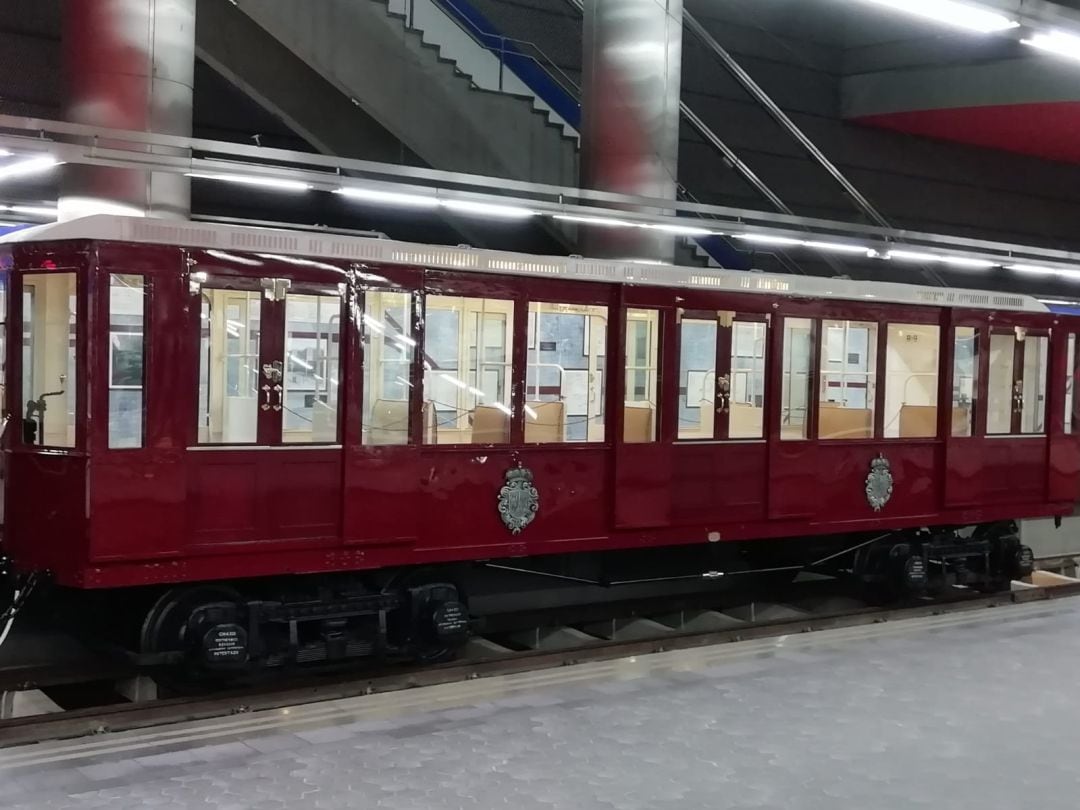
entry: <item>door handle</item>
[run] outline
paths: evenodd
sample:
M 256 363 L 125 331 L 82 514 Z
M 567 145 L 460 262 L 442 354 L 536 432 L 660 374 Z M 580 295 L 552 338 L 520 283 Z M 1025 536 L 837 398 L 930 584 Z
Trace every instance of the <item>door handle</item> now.
M 277 394 L 277 403 L 272 406 L 274 411 L 281 411 L 283 407 L 283 387 L 279 384 L 274 385 L 272 390 Z
M 264 385 L 260 388 L 264 396 L 264 401 L 260 407 L 264 411 L 268 411 L 271 406 L 270 401 L 270 397 L 271 387 L 268 385 Z

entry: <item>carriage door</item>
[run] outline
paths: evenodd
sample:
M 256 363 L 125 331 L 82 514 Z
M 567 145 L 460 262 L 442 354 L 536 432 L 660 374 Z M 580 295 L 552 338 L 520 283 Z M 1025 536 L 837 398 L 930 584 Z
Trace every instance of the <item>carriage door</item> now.
M 342 292 L 337 286 L 301 284 L 287 278 L 225 279 L 210 276 L 200 281 L 197 334 L 199 380 L 195 430 L 190 449 L 190 521 L 193 545 L 224 545 L 262 540 L 284 541 L 334 539 L 340 537 L 341 465 L 339 410 Z
M 763 508 L 766 455 L 764 427 L 766 377 L 767 325 L 766 316 L 728 311 L 684 311 L 679 324 L 679 406 L 675 469 L 687 474 L 679 488 L 686 500 L 682 508 L 674 504 L 675 517 L 739 519 L 757 517 Z

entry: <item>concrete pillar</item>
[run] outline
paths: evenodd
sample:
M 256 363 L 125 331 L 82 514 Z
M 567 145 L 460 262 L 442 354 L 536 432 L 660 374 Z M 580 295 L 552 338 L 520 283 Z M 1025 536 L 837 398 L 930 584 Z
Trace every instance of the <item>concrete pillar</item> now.
M 63 42 L 67 120 L 93 126 L 189 136 L 192 131 L 196 0 L 63 0 Z M 114 212 L 185 219 L 190 213 L 190 181 L 186 176 L 115 168 L 65 165 L 58 206 L 61 220 L 93 213 Z
M 679 139 L 683 0 L 585 0 L 582 144 L 582 184 L 589 188 L 673 200 L 676 194 Z M 588 255 L 618 258 L 637 258 L 671 261 L 675 245 L 670 234 L 639 229 L 591 228 L 583 229 Z

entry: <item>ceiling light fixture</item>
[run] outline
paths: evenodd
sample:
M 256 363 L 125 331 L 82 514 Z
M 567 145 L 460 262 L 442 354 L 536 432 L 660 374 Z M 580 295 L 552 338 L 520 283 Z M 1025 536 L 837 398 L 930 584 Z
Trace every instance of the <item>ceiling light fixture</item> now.
M 693 237 L 721 236 L 723 234 L 707 228 L 674 224 L 659 223 L 645 226 L 649 228 L 677 235 Z
M 1020 26 L 1019 22 L 1006 16 L 954 0 L 862 0 L 865 2 L 899 11 L 973 32 L 987 34 L 1013 29 Z
M 0 167 L 0 181 L 38 173 L 48 170 L 58 165 L 60 161 L 52 156 L 44 155 L 23 160 Z
M 13 213 L 32 216 L 51 217 L 56 217 L 58 213 L 57 208 L 44 206 L 18 205 L 4 205 L 1 210 Z
M 310 184 L 300 181 L 266 177 L 231 174 L 203 173 L 190 173 L 186 176 L 198 179 L 212 180 L 282 191 L 299 193 L 308 191 L 313 188 Z
M 366 202 L 421 208 L 435 208 L 439 206 L 439 202 L 434 196 L 387 191 L 356 187 L 341 187 L 333 192 L 345 198 Z
M 851 244 L 827 242 L 815 241 L 807 241 L 802 243 L 804 246 L 819 250 L 842 253 L 861 254 L 866 255 L 869 249 L 864 246 Z
M 764 235 L 760 234 L 738 234 L 735 238 L 753 243 L 771 245 L 781 245 L 796 246 L 804 244 L 802 240 L 788 237 Z
M 1080 36 L 1069 34 L 1059 31 L 1055 31 L 1048 33 L 1041 33 L 1035 34 L 1028 38 L 1021 39 L 1022 43 L 1036 49 L 1072 59 L 1080 60 Z
M 553 218 L 560 221 L 606 227 L 617 227 L 624 228 L 635 227 L 635 224 L 627 221 L 614 218 L 580 215 L 554 214 Z
M 537 212 L 522 207 L 492 203 L 463 200 L 441 200 L 439 204 L 443 207 L 453 212 L 469 215 L 485 216 L 508 219 L 526 219 L 536 216 Z
M 1080 269 L 1072 268 L 1053 268 L 1041 266 L 1025 264 L 1013 264 L 1005 266 L 1005 269 L 1021 273 L 1033 275 L 1050 275 L 1073 279 L 1080 279 Z

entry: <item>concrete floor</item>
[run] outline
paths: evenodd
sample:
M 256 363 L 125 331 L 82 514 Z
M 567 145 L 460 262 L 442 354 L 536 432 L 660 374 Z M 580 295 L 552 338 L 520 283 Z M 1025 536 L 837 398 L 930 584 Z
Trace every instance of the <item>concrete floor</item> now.
M 401 810 L 476 808 L 626 810 L 758 808 L 888 810 L 913 807 L 1074 809 L 1080 784 L 1080 699 L 1075 673 L 1080 666 L 1080 600 L 1074 599 L 870 627 L 823 632 L 321 704 L 123 734 L 0 750 L 0 808 L 394 808 Z

